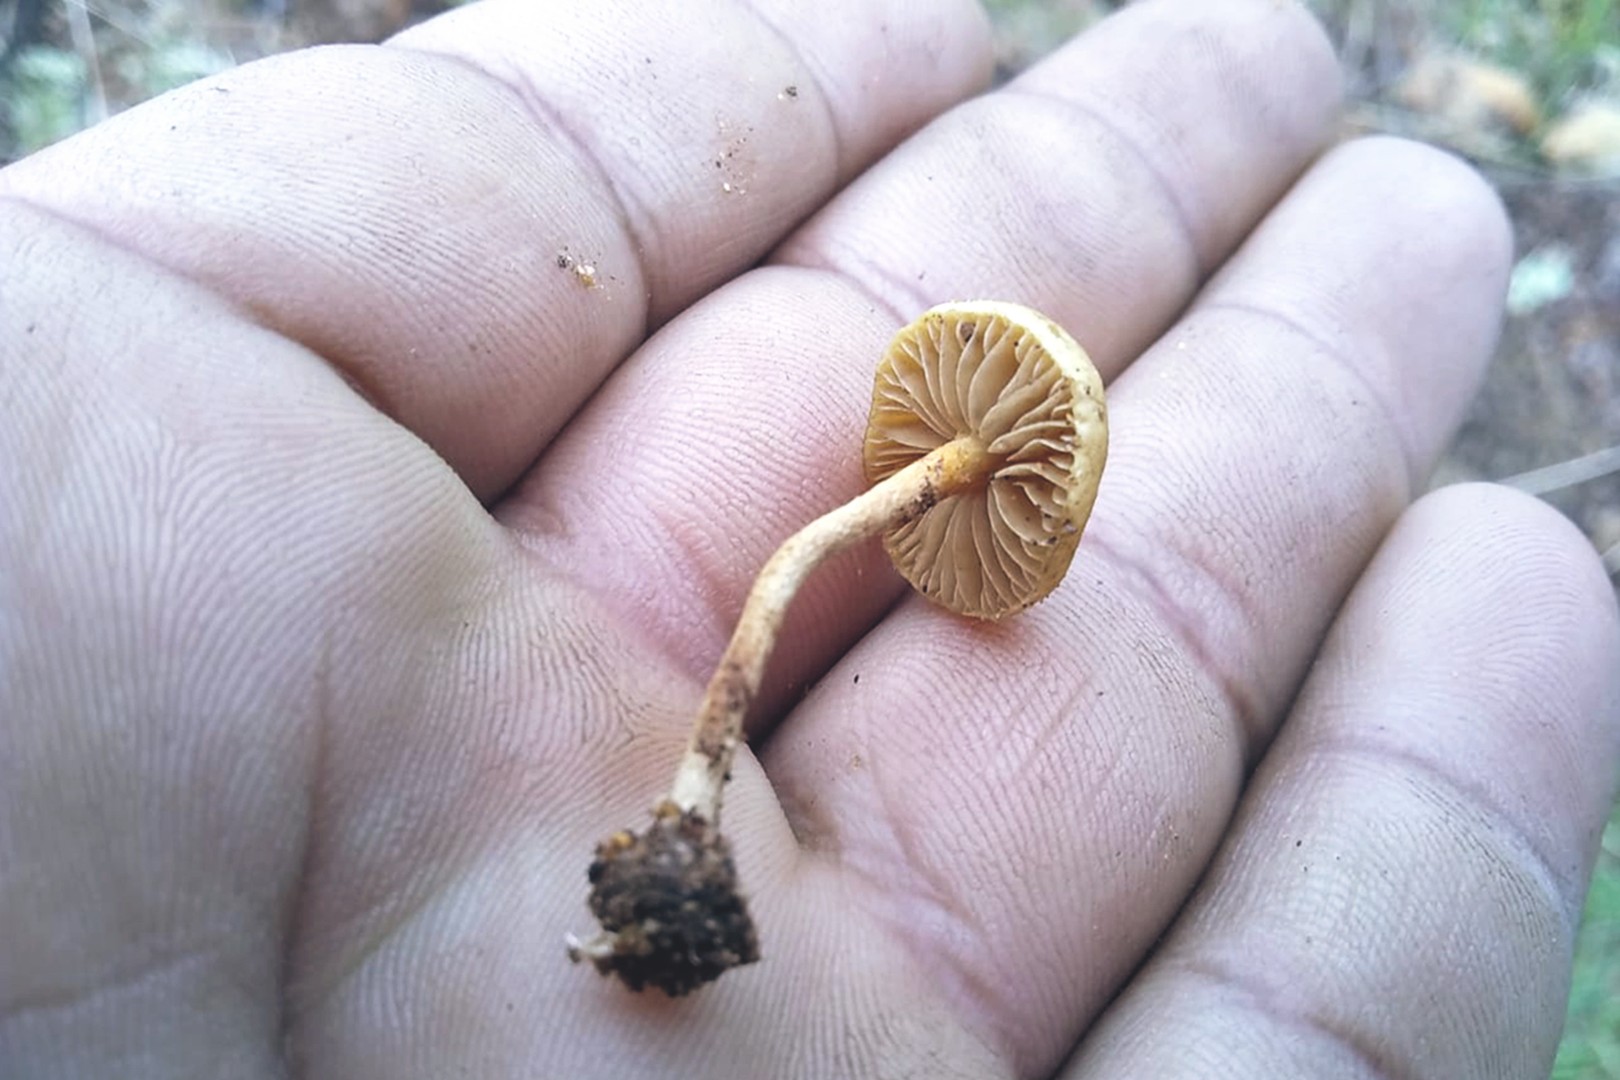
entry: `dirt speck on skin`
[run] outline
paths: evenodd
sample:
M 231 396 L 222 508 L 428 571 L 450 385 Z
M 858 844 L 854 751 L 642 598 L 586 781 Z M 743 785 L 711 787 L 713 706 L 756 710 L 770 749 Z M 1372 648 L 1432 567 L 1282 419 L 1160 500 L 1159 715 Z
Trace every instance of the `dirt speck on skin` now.
M 728 195 L 745 195 L 755 176 L 756 166 L 751 140 L 753 127 L 737 124 L 721 116 L 716 116 L 716 133 L 719 145 L 710 163 L 719 174 L 721 191 Z
M 569 271 L 580 285 L 587 289 L 597 289 L 602 287 L 605 280 L 617 280 L 603 274 L 596 259 L 577 256 L 565 246 L 556 253 L 556 264 L 559 269 Z

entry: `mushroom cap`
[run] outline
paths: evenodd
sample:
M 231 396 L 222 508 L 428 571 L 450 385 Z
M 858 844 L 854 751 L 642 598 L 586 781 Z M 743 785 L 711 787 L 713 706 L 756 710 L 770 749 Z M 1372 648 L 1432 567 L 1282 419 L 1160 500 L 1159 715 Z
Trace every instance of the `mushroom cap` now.
M 1107 420 L 1102 381 L 1086 353 L 1062 328 L 1033 309 L 1006 302 L 968 301 L 935 306 L 896 334 L 878 368 L 864 449 L 865 475 L 874 484 L 946 443 L 963 436 L 975 437 L 993 459 L 985 484 L 941 499 L 918 517 L 884 533 L 884 544 L 897 569 L 923 595 L 954 612 L 992 620 L 1023 610 L 1048 595 L 1065 576 L 1092 508 L 1107 454 Z

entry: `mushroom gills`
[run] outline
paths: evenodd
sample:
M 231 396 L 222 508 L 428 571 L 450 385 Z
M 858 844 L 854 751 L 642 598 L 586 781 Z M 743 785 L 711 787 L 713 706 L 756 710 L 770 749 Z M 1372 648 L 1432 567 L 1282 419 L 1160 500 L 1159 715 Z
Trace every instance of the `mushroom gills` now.
M 935 307 L 896 336 L 876 376 L 864 461 L 869 482 L 877 483 L 955 438 L 974 438 L 986 448 L 988 471 L 973 488 L 886 532 L 885 546 L 898 569 L 922 595 L 960 614 L 995 619 L 1019 611 L 1049 594 L 1066 571 L 1089 513 L 1106 456 L 1107 430 L 1101 380 L 1080 346 L 1055 324 L 1029 309 L 997 302 L 969 302 Z

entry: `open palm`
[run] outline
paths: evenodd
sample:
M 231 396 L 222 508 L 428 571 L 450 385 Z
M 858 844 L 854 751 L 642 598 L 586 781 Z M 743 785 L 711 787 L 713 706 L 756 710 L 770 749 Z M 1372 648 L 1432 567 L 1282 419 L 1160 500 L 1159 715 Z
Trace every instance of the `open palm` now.
M 1444 490 L 1412 504 L 1492 349 L 1510 243 L 1489 190 L 1460 164 L 1414 144 L 1372 139 L 1332 149 L 1337 69 L 1306 15 L 1274 1 L 1136 5 L 999 92 L 960 104 L 989 74 L 983 19 L 968 3 L 758 0 L 677 5 L 489 0 L 372 47 L 312 51 L 235 70 L 145 106 L 0 175 L 0 1072 L 7 1076 L 374 1077 L 1533 1076 L 1549 1062 L 1567 985 L 1570 938 L 1617 757 L 1620 633 L 1603 572 L 1576 532 L 1536 503 L 1489 486 Z M 795 606 L 728 796 L 726 825 L 762 936 L 763 959 L 682 1000 L 628 991 L 564 959 L 564 934 L 591 930 L 583 871 L 598 838 L 646 819 L 754 572 L 784 535 L 862 488 L 858 450 L 874 362 L 893 329 L 933 302 L 984 296 L 1035 305 L 1071 330 L 1109 378 L 1113 446 L 1097 509 L 1066 584 L 1020 618 L 973 626 L 908 595 L 874 543 L 829 563 Z

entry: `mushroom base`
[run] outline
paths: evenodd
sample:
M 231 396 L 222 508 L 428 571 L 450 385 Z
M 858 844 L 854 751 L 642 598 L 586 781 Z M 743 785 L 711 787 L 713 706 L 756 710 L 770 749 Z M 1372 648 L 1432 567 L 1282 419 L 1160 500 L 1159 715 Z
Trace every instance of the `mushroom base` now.
M 665 801 L 656 809 L 654 822 L 640 835 L 621 831 L 599 845 L 588 874 L 592 887 L 589 904 L 604 931 L 588 943 L 571 942 L 568 953 L 575 963 L 588 958 L 602 975 L 614 974 L 634 991 L 651 984 L 673 997 L 682 996 L 733 968 L 759 960 L 757 933 L 738 888 L 736 869 L 726 839 L 703 816 Z

